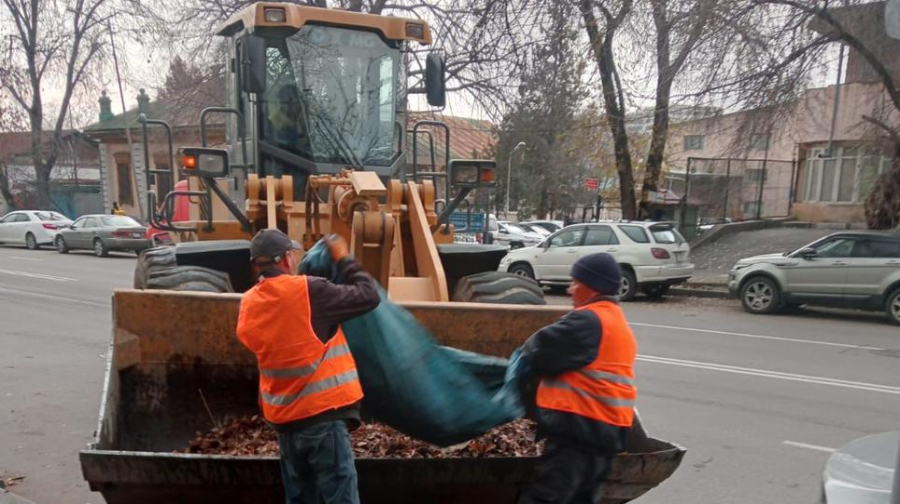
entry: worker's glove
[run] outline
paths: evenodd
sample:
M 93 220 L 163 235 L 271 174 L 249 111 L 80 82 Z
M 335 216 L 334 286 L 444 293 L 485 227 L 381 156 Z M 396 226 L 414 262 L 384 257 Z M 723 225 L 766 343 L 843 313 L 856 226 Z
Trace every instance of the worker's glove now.
M 331 258 L 333 262 L 337 263 L 350 256 L 348 245 L 344 238 L 335 234 L 331 234 L 324 238 L 327 247 Z

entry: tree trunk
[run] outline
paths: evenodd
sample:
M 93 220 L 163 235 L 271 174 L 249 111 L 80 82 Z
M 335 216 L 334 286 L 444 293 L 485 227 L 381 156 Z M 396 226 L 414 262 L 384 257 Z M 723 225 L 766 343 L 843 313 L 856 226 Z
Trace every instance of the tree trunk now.
M 672 79 L 660 78 L 658 84 L 651 139 L 642 186 L 639 214 L 639 218 L 647 218 L 649 211 L 649 192 L 658 192 L 669 126 L 669 110 Z
M 0 164 L 0 194 L 6 202 L 9 211 L 16 210 L 17 207 L 14 195 L 13 195 L 10 187 L 7 169 L 6 165 Z
M 624 96 L 618 79 L 613 50 L 613 39 L 621 19 L 617 20 L 608 19 L 605 33 L 601 34 L 593 9 L 593 0 L 581 0 L 580 4 L 581 10 L 592 51 L 600 73 L 607 120 L 614 142 L 614 151 L 620 187 L 620 201 L 623 219 L 635 220 L 637 207 L 633 173 L 633 167 L 625 124 Z
M 35 176 L 36 198 L 37 209 L 46 210 L 51 210 L 50 184 L 50 175 L 53 168 L 48 166 L 43 162 L 40 166 L 35 165 Z

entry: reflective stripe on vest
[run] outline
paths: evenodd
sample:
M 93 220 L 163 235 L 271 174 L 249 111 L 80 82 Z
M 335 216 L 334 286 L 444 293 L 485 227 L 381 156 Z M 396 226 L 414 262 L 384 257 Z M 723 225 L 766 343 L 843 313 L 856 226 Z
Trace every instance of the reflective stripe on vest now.
M 297 378 L 304 377 L 313 373 L 317 370 L 321 362 L 297 367 L 279 368 L 274 368 L 268 369 L 260 368 L 260 374 L 268 378 L 278 378 L 282 379 L 289 378 Z M 322 361 L 335 357 L 345 355 L 350 353 L 350 348 L 345 344 L 332 347 L 327 350 L 324 355 Z
M 325 378 L 319 381 L 308 383 L 304 386 L 301 392 L 290 395 L 274 395 L 263 392 L 260 393 L 263 401 L 274 406 L 286 406 L 291 404 L 301 398 L 314 393 L 336 388 L 344 384 L 358 379 L 358 375 L 356 370 L 352 370 L 341 374 Z
M 283 275 L 263 280 L 246 293 L 242 299 L 237 331 L 238 337 L 244 345 L 256 354 L 259 371 L 259 390 L 260 404 L 265 420 L 278 424 L 305 419 L 327 411 L 351 405 L 361 400 L 363 395 L 354 360 L 341 329 L 324 345 L 315 334 L 312 325 L 307 278 L 303 276 Z
M 550 378 L 541 379 L 537 394 L 537 405 L 542 408 L 568 412 L 616 426 L 631 427 L 633 420 L 633 410 L 637 395 L 634 379 L 633 366 L 637 351 L 635 339 L 619 306 L 615 302 L 601 301 L 582 308 L 593 311 L 601 321 L 602 333 L 596 359 L 585 367 Z

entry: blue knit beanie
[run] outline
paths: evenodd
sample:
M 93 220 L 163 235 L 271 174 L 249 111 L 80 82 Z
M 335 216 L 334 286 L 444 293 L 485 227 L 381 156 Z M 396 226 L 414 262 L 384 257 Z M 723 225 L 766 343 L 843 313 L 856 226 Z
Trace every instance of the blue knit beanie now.
M 620 267 L 613 256 L 607 253 L 596 253 L 581 258 L 575 262 L 570 275 L 575 279 L 591 288 L 599 293 L 612 296 L 617 294 L 619 290 L 622 278 Z

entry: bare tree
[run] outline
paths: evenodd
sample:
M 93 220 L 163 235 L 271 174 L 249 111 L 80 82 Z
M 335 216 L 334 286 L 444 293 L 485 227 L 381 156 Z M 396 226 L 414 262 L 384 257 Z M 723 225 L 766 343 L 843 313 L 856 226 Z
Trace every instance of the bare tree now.
M 656 77 L 655 104 L 650 146 L 647 159 L 641 194 L 641 217 L 647 217 L 647 207 L 650 193 L 658 191 L 669 128 L 670 118 L 669 112 L 673 87 L 676 78 L 684 67 L 689 57 L 708 29 L 719 0 L 674 1 L 666 0 L 650 0 L 656 41 Z
M 0 87 L 0 133 L 18 131 L 22 122 L 22 115 L 15 105 L 10 104 L 3 89 Z M 8 164 L 11 158 L 15 153 L 8 151 L 10 150 L 0 148 L 0 195 L 7 204 L 10 209 L 16 209 L 16 201 L 15 196 L 12 191 L 8 169 Z

